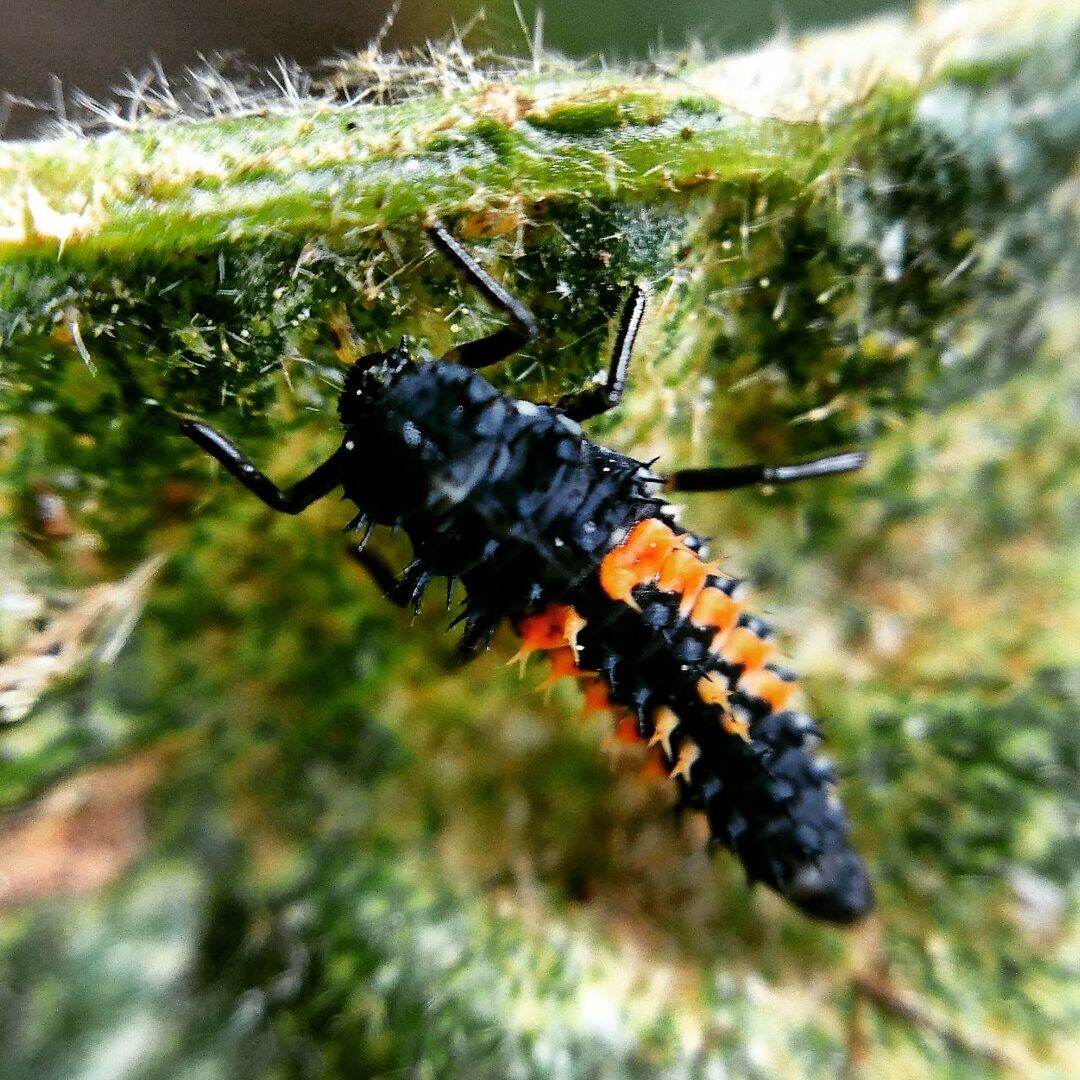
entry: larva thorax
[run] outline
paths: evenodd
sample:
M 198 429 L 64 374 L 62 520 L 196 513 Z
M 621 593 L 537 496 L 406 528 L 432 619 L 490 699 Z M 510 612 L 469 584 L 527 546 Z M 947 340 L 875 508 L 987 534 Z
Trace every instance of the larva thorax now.
M 554 409 L 501 395 L 477 372 L 438 360 L 402 366 L 374 393 L 369 379 L 354 411 L 342 416 L 348 425 L 343 445 L 352 462 L 342 483 L 346 494 L 373 522 L 400 526 L 412 540 L 415 557 L 427 573 L 461 579 L 467 588 L 469 618 L 487 625 L 555 600 L 583 578 L 591 574 L 614 536 L 655 510 L 657 479 L 639 462 L 587 440 L 578 425 Z

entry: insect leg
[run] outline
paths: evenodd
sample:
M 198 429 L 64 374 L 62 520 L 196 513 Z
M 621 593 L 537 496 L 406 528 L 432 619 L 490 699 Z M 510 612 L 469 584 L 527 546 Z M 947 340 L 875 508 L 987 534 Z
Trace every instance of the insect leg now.
M 804 463 L 774 466 L 750 465 L 679 470 L 665 477 L 665 491 L 705 492 L 728 490 L 763 484 L 779 484 L 855 471 L 865 465 L 866 455 L 860 452 L 848 452 L 815 459 Z
M 218 461 L 234 477 L 268 506 L 277 511 L 289 514 L 297 514 L 339 485 L 341 481 L 342 449 L 338 451 L 291 487 L 284 490 L 280 489 L 263 473 L 227 438 L 208 425 L 197 420 L 185 419 L 180 427 L 183 433 Z
M 535 339 L 539 332 L 535 317 L 523 303 L 504 288 L 466 251 L 441 223 L 436 223 L 427 230 L 433 242 L 458 268 L 468 281 L 472 283 L 492 305 L 513 320 L 513 324 L 475 341 L 462 344 L 450 350 L 442 359 L 472 368 L 480 368 L 495 364 Z
M 383 558 L 374 552 L 356 545 L 350 545 L 346 550 L 350 558 L 354 561 L 367 573 L 379 590 L 389 601 L 401 608 L 408 607 L 411 599 L 410 592 L 405 583 Z
M 369 576 L 387 600 L 402 609 L 412 609 L 414 614 L 419 614 L 425 592 L 433 575 L 425 569 L 420 561 L 413 562 L 399 576 L 381 556 L 360 544 L 347 546 L 347 553 Z
M 624 306 L 613 350 L 604 382 L 590 386 L 573 394 L 567 395 L 557 401 L 555 407 L 575 421 L 585 420 L 601 414 L 616 405 L 624 392 L 629 364 L 637 334 L 644 314 L 646 300 L 644 291 L 640 286 L 634 285 Z

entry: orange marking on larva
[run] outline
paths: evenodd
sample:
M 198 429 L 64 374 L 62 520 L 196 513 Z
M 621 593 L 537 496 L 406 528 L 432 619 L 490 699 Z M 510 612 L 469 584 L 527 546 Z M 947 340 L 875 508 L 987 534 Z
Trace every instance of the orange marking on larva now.
M 571 606 L 554 604 L 539 612 L 525 616 L 517 622 L 517 630 L 523 640 L 521 648 L 507 663 L 518 662 L 523 672 L 525 663 L 531 654 L 540 650 L 554 650 L 568 645 L 576 651 L 577 647 L 577 637 L 587 622 Z
M 586 620 L 571 607 L 565 607 L 563 633 L 566 641 L 576 654 L 579 648 L 578 641 L 579 632 L 586 626 Z
M 551 663 L 551 669 L 542 686 L 547 689 L 560 679 L 566 677 L 579 678 L 590 674 L 578 667 L 575 652 L 570 646 L 558 648 L 550 651 L 549 656 Z
M 584 710 L 585 714 L 602 711 L 609 711 L 615 707 L 610 699 L 607 685 L 601 679 L 592 679 L 583 685 L 585 701 Z
M 690 781 L 690 771 L 692 766 L 701 756 L 701 749 L 693 739 L 685 738 L 680 748 L 677 762 L 669 774 L 670 778 L 681 777 L 688 782 Z
M 647 743 L 651 747 L 660 745 L 668 759 L 673 758 L 673 753 L 670 740 L 672 734 L 680 724 L 680 719 L 668 706 L 662 706 L 654 710 L 652 717 L 654 725 L 654 732 Z
M 768 702 L 775 711 L 781 711 L 786 707 L 797 692 L 797 684 L 779 678 L 774 672 L 763 669 L 744 672 L 739 681 L 739 688 L 749 694 Z
M 703 590 L 694 605 L 690 615 L 691 622 L 698 626 L 715 628 L 717 632 L 710 646 L 711 651 L 718 652 L 727 635 L 734 629 L 743 610 L 743 605 L 730 597 L 720 589 L 710 587 Z
M 518 629 L 524 641 L 535 649 L 552 649 L 567 645 L 576 646 L 576 640 L 580 631 L 585 625 L 585 621 L 572 606 L 553 604 L 542 611 L 524 618 L 520 621 Z
M 732 712 L 725 712 L 721 718 L 721 725 L 727 734 L 737 736 L 747 743 L 751 742 L 749 731 L 750 726 L 749 721 L 736 717 Z
M 749 725 L 746 721 L 738 719 L 730 710 L 729 698 L 731 693 L 726 679 L 718 673 L 712 672 L 698 680 L 697 689 L 700 697 L 705 704 L 721 706 L 723 712 L 719 720 L 726 733 L 736 735 L 749 743 Z
M 689 548 L 682 546 L 674 550 L 666 557 L 661 566 L 657 585 L 660 590 L 682 595 L 679 610 L 680 616 L 686 618 L 693 608 L 708 579 L 711 569 Z
M 618 719 L 615 733 L 616 739 L 620 743 L 640 745 L 643 740 L 638 728 L 637 721 L 634 716 L 627 714 Z
M 633 587 L 654 581 L 658 576 L 665 559 L 677 548 L 682 546 L 681 540 L 666 523 L 656 518 L 646 518 L 636 524 L 624 540 L 604 557 L 599 570 L 600 584 L 607 595 L 634 608 L 638 607 L 631 594 Z
M 732 664 L 742 664 L 747 672 L 761 668 L 777 653 L 776 645 L 759 637 L 746 627 L 736 627 L 727 637 L 722 646 L 721 654 L 724 660 Z
M 706 704 L 721 706 L 725 710 L 729 708 L 730 689 L 727 680 L 717 672 L 711 672 L 697 680 L 696 688 L 700 698 Z

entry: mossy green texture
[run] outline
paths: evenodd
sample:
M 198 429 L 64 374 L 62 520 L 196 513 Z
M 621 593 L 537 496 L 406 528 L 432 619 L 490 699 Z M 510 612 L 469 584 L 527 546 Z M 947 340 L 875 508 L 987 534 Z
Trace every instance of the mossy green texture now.
M 705 100 L 674 98 L 662 82 L 651 87 L 571 76 L 538 86 L 492 87 L 478 94 L 412 100 L 377 108 L 317 108 L 257 119 L 204 121 L 109 134 L 92 143 L 65 141 L 5 149 L 0 156 L 0 178 L 10 224 L 0 236 L 0 251 L 56 253 L 59 240 L 70 261 L 142 251 L 167 260 L 179 253 L 199 253 L 227 238 L 232 243 L 317 235 L 348 244 L 361 235 L 406 223 L 412 231 L 417 215 L 454 210 L 470 203 L 484 209 L 509 202 L 642 197 L 696 183 L 728 168 L 764 174 L 799 160 L 827 162 L 830 150 L 815 125 L 795 125 L 747 117 Z
M 974 50 L 919 86 L 892 78 L 826 122 L 752 120 L 663 77 L 522 74 L 503 84 L 381 106 L 297 108 L 1 149 L 0 207 L 31 187 L 62 221 L 30 206 L 0 241 L 0 513 L 51 560 L 43 590 L 116 576 L 152 550 L 171 553 L 136 637 L 117 663 L 48 695 L 22 725 L 0 733 L 0 800 L 8 833 L 36 815 L 57 780 L 164 753 L 142 855 L 103 893 L 11 906 L 0 920 L 0 1077 L 91 1076 L 105 1060 L 129 1077 L 596 1077 L 1075 1076 L 1077 993 L 1080 645 L 1079 243 L 1080 19 L 1057 18 Z M 689 498 L 686 519 L 758 587 L 757 605 L 780 625 L 841 773 L 841 790 L 877 885 L 878 914 L 851 934 L 813 924 L 742 882 L 732 859 L 706 857 L 694 815 L 678 818 L 625 752 L 598 752 L 606 727 L 563 685 L 546 700 L 505 665 L 513 635 L 463 669 L 437 602 L 410 625 L 341 555 L 346 508 L 328 499 L 298 520 L 277 518 L 216 473 L 175 431 L 176 412 L 209 415 L 277 478 L 296 477 L 333 447 L 344 350 L 381 348 L 408 333 L 436 352 L 495 326 L 495 318 L 431 248 L 420 226 L 433 210 L 538 313 L 542 340 L 492 376 L 519 395 L 550 400 L 600 369 L 614 316 L 630 282 L 650 285 L 650 317 L 625 404 L 591 428 L 604 441 L 666 465 L 785 458 L 858 443 L 872 455 L 864 474 L 792 489 Z M 28 511 L 42 485 L 65 499 L 75 534 L 48 542 Z M 404 562 L 408 545 L 384 536 L 381 549 Z

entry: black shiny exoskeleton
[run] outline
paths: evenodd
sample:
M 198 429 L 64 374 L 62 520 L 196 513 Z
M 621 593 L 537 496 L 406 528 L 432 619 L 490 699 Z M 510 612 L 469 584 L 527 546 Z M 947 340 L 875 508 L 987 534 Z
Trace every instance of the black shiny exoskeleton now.
M 430 237 L 490 302 L 508 315 L 512 324 L 482 339 L 461 345 L 440 360 L 411 356 L 407 343 L 360 358 L 348 371 L 338 406 L 345 432 L 341 447 L 307 477 L 283 492 L 225 438 L 201 421 L 185 420 L 182 430 L 268 506 L 293 515 L 339 486 L 360 510 L 352 525 L 368 534 L 374 525 L 400 525 L 412 542 L 415 560 L 400 579 L 390 581 L 381 563 L 365 553 L 359 556 L 397 602 L 416 604 L 433 575 L 462 581 L 466 589 L 464 647 L 484 648 L 500 619 L 515 620 L 553 604 L 569 605 L 585 620 L 577 641 L 580 667 L 600 674 L 614 703 L 635 711 L 643 739 L 654 737 L 654 712 L 662 705 L 680 714 L 681 727 L 664 745 L 692 737 L 697 757 L 678 779 L 686 802 L 706 812 L 716 842 L 735 851 L 752 879 L 763 881 L 815 917 L 846 923 L 866 913 L 872 905 L 868 876 L 848 840 L 845 814 L 831 793 L 831 772 L 810 755 L 815 725 L 801 713 L 777 710 L 739 687 L 740 670 L 709 653 L 709 633 L 679 613 L 676 598 L 647 583 L 634 590 L 635 604 L 615 603 L 596 578 L 602 559 L 638 522 L 655 517 L 671 524 L 694 550 L 701 543 L 675 525 L 661 491 L 706 491 L 834 474 L 860 467 L 862 454 L 842 454 L 791 466 L 691 469 L 658 478 L 645 464 L 588 440 L 577 424 L 619 402 L 646 295 L 634 286 L 625 304 L 605 380 L 547 407 L 500 394 L 476 369 L 497 363 L 538 335 L 533 315 L 484 271 L 441 225 L 431 227 Z M 703 704 L 695 687 L 703 676 L 722 673 L 732 690 L 731 705 L 747 718 L 749 739 L 732 738 L 716 722 L 715 707 Z M 764 640 L 771 630 L 749 614 L 739 623 Z M 720 588 L 735 579 L 709 578 Z

